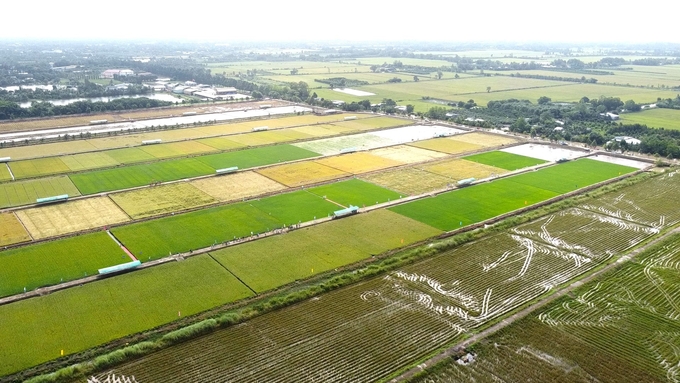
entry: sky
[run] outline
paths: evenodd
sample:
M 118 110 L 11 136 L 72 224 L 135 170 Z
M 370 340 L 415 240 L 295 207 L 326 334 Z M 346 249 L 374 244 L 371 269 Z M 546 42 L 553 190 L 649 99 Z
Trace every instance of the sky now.
M 0 23 L 0 39 L 81 40 L 85 39 L 124 40 L 177 40 L 254 41 L 319 41 L 324 40 L 365 41 L 447 41 L 576 42 L 626 42 L 630 43 L 671 42 L 680 43 L 674 18 L 679 7 L 676 0 L 659 0 L 652 2 L 616 2 L 609 0 L 576 0 L 568 1 L 504 0 L 458 1 L 453 0 L 399 1 L 344 0 L 340 1 L 283 0 L 208 0 L 194 1 L 122 0 L 108 1 L 74 0 L 34 0 L 30 2 L 5 0 L 1 8 L 3 16 Z

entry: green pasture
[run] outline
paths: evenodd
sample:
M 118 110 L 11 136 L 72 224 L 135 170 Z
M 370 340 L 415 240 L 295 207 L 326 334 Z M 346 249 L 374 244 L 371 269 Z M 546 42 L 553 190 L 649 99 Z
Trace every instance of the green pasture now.
M 507 170 L 512 171 L 540 164 L 546 163 L 547 161 L 530 157 L 499 151 L 494 151 L 492 152 L 482 153 L 464 157 L 464 159 L 478 163 L 496 167 Z
M 77 196 L 81 194 L 76 187 L 67 176 L 53 177 L 4 183 L 0 184 L 0 208 L 24 205 L 28 204 L 35 203 L 37 198 L 42 198 L 66 194 L 70 196 Z
M 587 159 L 581 159 L 514 176 L 456 190 L 433 197 L 416 201 L 393 207 L 388 209 L 442 230 L 448 231 L 478 222 L 564 194 L 635 170 L 629 167 Z
M 437 235 L 440 231 L 421 223 L 385 210 L 377 210 L 371 212 L 293 231 L 285 234 L 228 248 L 211 253 L 215 259 L 236 275 L 250 287 L 259 293 L 285 284 L 355 262 L 386 251 Z
M 338 206 L 319 197 L 319 196 L 302 191 L 297 191 L 264 198 L 248 202 L 252 206 L 258 209 L 263 213 L 268 215 L 276 219 L 282 224 L 289 225 L 301 222 L 313 221 L 315 218 L 325 218 L 340 208 Z
M 323 196 L 332 201 L 347 207 L 351 205 L 362 207 L 399 199 L 401 197 L 399 193 L 384 188 L 358 179 L 351 180 L 324 185 L 308 189 L 309 192 L 319 196 Z M 338 206 L 335 210 L 342 209 Z
M 98 268 L 101 268 L 132 261 L 105 232 L 98 232 L 89 234 L 7 250 L 0 252 L 0 296 L 6 296 L 20 293 L 25 290 L 30 291 L 36 288 L 55 284 L 97 274 Z
M 624 113 L 620 115 L 621 121 L 627 124 L 640 124 L 647 125 L 648 127 L 669 129 L 674 130 L 680 130 L 680 110 L 656 108 L 635 113 Z
M 69 167 L 58 157 L 51 157 L 47 158 L 42 158 L 26 160 L 14 161 L 9 163 L 10 168 L 16 179 L 44 176 L 68 172 L 70 171 Z
M 236 166 L 242 169 L 273 164 L 295 160 L 320 156 L 319 154 L 290 145 L 275 145 L 270 146 L 223 153 L 196 157 L 196 160 L 210 167 L 214 170 Z
M 1 323 L 0 330 L 0 377 L 59 357 L 62 349 L 66 355 L 78 352 L 121 337 L 158 326 L 205 310 L 250 296 L 251 292 L 225 269 L 207 255 L 141 270 L 43 296 L 0 306 Z
M 148 185 L 154 182 L 164 182 L 206 175 L 214 173 L 215 169 L 194 158 L 183 159 L 137 165 L 73 174 L 70 178 L 83 195 L 98 193 Z

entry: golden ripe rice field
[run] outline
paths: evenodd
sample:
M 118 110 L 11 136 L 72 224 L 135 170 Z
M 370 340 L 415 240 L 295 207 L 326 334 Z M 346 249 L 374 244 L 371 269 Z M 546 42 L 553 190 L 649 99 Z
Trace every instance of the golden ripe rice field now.
M 497 176 L 508 172 L 507 170 L 462 159 L 452 159 L 425 165 L 419 168 L 428 172 L 448 177 L 456 181 L 473 177 L 479 179 L 487 178 L 494 175 Z
M 408 145 L 425 149 L 437 151 L 449 154 L 458 154 L 482 149 L 484 146 L 477 144 L 454 140 L 448 137 L 443 138 L 438 138 L 416 142 L 408 144 Z
M 120 193 L 111 194 L 110 198 L 131 217 L 135 219 L 143 218 L 167 213 L 180 211 L 186 209 L 210 204 L 216 202 L 214 198 L 186 182 L 181 182 L 153 187 L 144 188 Z
M 445 188 L 448 184 L 453 183 L 451 179 L 442 175 L 432 173 L 416 168 L 406 168 L 402 169 L 397 169 L 368 175 L 360 178 L 383 187 L 408 195 L 417 195 Z
M 11 212 L 0 213 L 0 229 L 0 247 L 31 240 L 31 238 L 26 230 L 15 214 Z
M 503 145 L 507 145 L 516 143 L 520 141 L 513 137 L 509 136 L 504 136 L 495 134 L 491 134 L 476 132 L 458 135 L 447 138 L 457 142 L 462 142 L 480 145 L 484 147 L 494 147 Z
M 290 187 L 297 187 L 316 183 L 340 178 L 352 175 L 332 167 L 326 166 L 313 161 L 304 161 L 295 163 L 276 166 L 257 170 L 258 173 L 273 180 Z
M 159 159 L 163 159 L 168 158 L 184 156 L 194 154 L 200 154 L 218 151 L 214 148 L 196 141 L 182 141 L 180 142 L 176 142 L 143 146 L 139 149 Z
M 397 146 L 389 147 L 372 150 L 370 153 L 377 156 L 400 162 L 409 164 L 429 161 L 447 156 L 447 154 L 439 152 L 406 145 L 399 145 Z
M 13 161 L 10 163 L 10 167 L 16 179 L 26 178 L 51 175 L 68 172 L 70 171 L 69 167 L 58 157 L 50 157 L 48 158 L 38 158 L 29 160 Z
M 107 197 L 95 197 L 26 209 L 15 212 L 34 239 L 46 238 L 128 221 L 129 217 Z
M 200 179 L 191 181 L 191 185 L 216 199 L 223 201 L 232 201 L 278 191 L 285 190 L 287 187 L 255 172 L 248 171 L 238 173 Z
M 328 157 L 316 161 L 317 163 L 337 169 L 347 173 L 358 174 L 402 165 L 405 163 L 363 152 L 357 152 L 338 156 Z

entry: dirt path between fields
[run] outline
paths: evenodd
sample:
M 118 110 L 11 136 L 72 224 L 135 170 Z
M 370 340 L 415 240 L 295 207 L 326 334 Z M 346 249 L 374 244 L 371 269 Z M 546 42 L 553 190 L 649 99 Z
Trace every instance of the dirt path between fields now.
M 469 338 L 450 347 L 420 364 L 389 381 L 390 383 L 403 382 L 413 377 L 417 374 L 456 354 L 461 350 L 491 335 L 536 311 L 541 308 L 568 294 L 579 287 L 594 280 L 610 271 L 621 264 L 634 258 L 644 251 L 672 235 L 680 233 L 680 227 L 676 227 L 668 231 L 662 235 L 622 256 L 615 261 L 596 271 L 558 290 L 549 296 L 539 299 L 539 301 L 512 315 L 504 319 L 498 323 Z

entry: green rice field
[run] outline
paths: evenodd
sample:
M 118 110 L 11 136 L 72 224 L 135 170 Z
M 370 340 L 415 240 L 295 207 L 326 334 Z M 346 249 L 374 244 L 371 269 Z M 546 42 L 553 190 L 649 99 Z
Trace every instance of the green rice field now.
M 276 145 L 270 146 L 243 150 L 197 157 L 196 159 L 214 169 L 221 169 L 236 166 L 242 169 L 273 164 L 289 161 L 320 156 L 317 153 L 290 145 Z
M 263 213 L 273 217 L 286 226 L 301 222 L 311 221 L 316 218 L 323 218 L 329 216 L 333 211 L 338 210 L 338 206 L 316 195 L 302 191 L 294 192 L 282 194 L 247 202 L 252 206 L 258 209 Z
M 5 183 L 0 184 L 0 208 L 10 207 L 35 203 L 37 198 L 42 198 L 66 194 L 70 196 L 77 196 L 81 194 L 76 187 L 67 176 L 59 176 L 54 177 Z
M 141 162 L 152 161 L 157 160 L 152 155 L 137 148 L 124 148 L 120 149 L 116 149 L 108 150 L 105 153 L 116 161 L 122 164 L 128 164 Z
M 23 292 L 25 287 L 28 292 L 39 287 L 57 284 L 63 281 L 67 281 L 97 274 L 97 269 L 132 261 L 105 232 L 100 232 L 7 250 L 0 252 L 0 296 L 7 296 Z
M 635 113 L 624 113 L 620 115 L 621 121 L 627 124 L 641 124 L 653 128 L 661 128 L 673 130 L 680 130 L 680 110 L 666 109 L 656 108 L 658 109 L 653 109 Z
M 482 153 L 464 157 L 464 159 L 470 161 L 503 169 L 512 171 L 545 163 L 548 162 L 543 160 L 525 156 L 499 151 Z
M 0 306 L 0 316 L 3 324 L 0 328 L 0 361 L 0 376 L 21 370 L 59 357 L 62 349 L 66 355 L 81 351 L 123 336 L 158 326 L 171 321 L 250 296 L 252 293 L 231 274 L 211 258 L 206 255 L 188 259 L 182 262 L 174 262 L 57 292 L 44 296 Z
M 580 159 L 530 172 L 441 194 L 435 197 L 416 201 L 393 207 L 388 209 L 442 230 L 448 231 L 478 222 L 521 208 L 543 201 L 562 194 L 634 171 L 634 168 L 587 159 Z
M 326 198 L 345 207 L 352 205 L 357 206 L 368 206 L 398 199 L 402 196 L 398 193 L 359 179 L 353 179 L 351 180 L 324 185 L 308 189 L 309 192 Z
M 373 254 L 377 254 L 440 234 L 438 230 L 426 225 L 386 210 L 378 210 L 372 212 L 330 222 L 293 231 L 287 234 L 228 248 L 211 253 L 215 259 L 236 275 L 250 287 L 256 291 L 261 292 L 301 279 L 367 258 Z M 253 267 L 253 265 L 266 265 L 266 267 Z
M 6 164 L 0 164 L 0 182 L 4 181 L 8 181 L 12 179 L 8 168 Z

